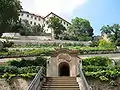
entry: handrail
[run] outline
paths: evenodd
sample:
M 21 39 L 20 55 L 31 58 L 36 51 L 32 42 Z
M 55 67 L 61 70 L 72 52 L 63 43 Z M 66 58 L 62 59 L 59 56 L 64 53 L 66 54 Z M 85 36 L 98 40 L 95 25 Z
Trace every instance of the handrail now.
M 38 72 L 35 77 L 32 81 L 28 87 L 28 89 L 26 90 L 40 90 L 42 85 L 43 72 L 43 68 L 44 69 L 42 66 L 41 68 Z
M 85 90 L 90 90 L 90 86 L 89 86 L 87 81 L 83 73 L 82 68 L 82 59 L 81 62 L 79 64 L 79 74 L 83 82 Z

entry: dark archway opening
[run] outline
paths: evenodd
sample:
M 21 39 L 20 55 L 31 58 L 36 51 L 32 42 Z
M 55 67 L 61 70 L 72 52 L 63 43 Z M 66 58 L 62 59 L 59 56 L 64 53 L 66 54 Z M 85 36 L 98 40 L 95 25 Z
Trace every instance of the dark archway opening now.
M 70 76 L 70 68 L 68 63 L 64 62 L 63 62 L 59 64 L 59 76 Z

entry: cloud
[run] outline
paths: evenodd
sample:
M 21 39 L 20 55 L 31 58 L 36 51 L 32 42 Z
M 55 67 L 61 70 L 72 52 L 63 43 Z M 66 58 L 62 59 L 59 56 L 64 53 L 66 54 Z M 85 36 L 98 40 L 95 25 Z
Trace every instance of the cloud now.
M 72 13 L 76 8 L 81 6 L 85 4 L 88 0 L 20 0 L 22 3 L 23 9 L 28 11 L 31 12 L 39 14 L 44 16 L 51 12 L 53 12 L 57 14 L 66 15 L 64 14 L 68 15 L 71 15 Z

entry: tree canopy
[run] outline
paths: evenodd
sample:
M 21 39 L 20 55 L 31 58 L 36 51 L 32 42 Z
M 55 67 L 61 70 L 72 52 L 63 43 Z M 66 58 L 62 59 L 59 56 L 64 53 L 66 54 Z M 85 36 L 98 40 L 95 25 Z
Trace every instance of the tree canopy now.
M 19 12 L 20 12 L 22 8 L 20 4 L 20 1 L 18 0 L 0 0 L 0 34 L 4 33 L 2 32 L 10 31 L 11 25 L 12 23 L 16 23 L 19 19 Z
M 91 26 L 89 21 L 88 20 L 76 17 L 75 19 L 72 19 L 72 24 L 68 27 L 69 31 L 73 36 L 77 38 L 77 40 L 91 40 L 93 35 L 93 28 Z
M 32 26 L 32 32 L 30 32 L 34 34 L 32 35 L 43 35 L 45 33 L 44 26 L 42 26 L 40 24 Z
M 66 29 L 62 24 L 59 19 L 54 17 L 49 17 L 51 18 L 47 21 L 48 25 L 48 29 L 49 28 L 53 29 L 53 33 L 54 33 L 56 39 L 58 39 L 60 37 L 58 36 L 64 33 L 65 30 L 66 32 Z
M 103 26 L 101 29 L 101 33 L 104 34 L 104 33 L 108 35 L 108 38 L 112 39 L 110 40 L 114 42 L 116 42 L 119 38 L 120 40 L 120 25 L 119 24 L 116 24 L 112 25 L 111 26 L 109 25 Z

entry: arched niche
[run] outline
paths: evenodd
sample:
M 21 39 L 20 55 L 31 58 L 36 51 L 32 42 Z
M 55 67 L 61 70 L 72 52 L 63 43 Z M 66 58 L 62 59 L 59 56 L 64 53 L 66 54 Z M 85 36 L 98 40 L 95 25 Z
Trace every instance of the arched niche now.
M 66 62 L 61 62 L 59 65 L 58 69 L 59 73 L 58 71 L 59 75 L 60 76 L 70 76 L 70 67 L 68 63 Z

